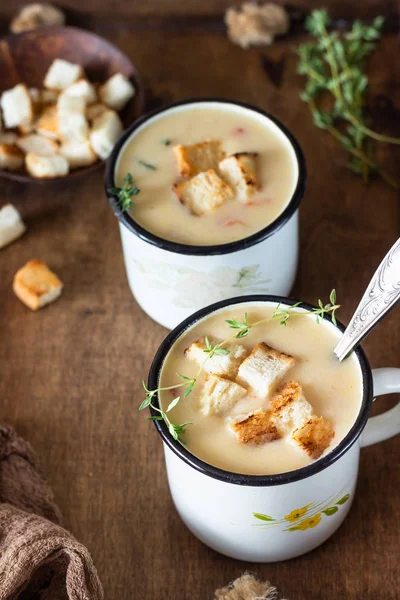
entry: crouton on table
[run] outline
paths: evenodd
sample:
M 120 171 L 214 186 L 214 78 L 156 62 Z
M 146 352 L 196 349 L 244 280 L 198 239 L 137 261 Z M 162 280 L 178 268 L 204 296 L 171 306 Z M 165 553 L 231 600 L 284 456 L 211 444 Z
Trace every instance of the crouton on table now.
M 270 412 L 258 410 L 249 415 L 245 418 L 239 421 L 234 422 L 230 424 L 230 428 L 237 437 L 240 442 L 245 444 L 249 443 L 258 445 L 268 443 L 278 439 L 281 437 L 273 422 L 271 420 Z
M 218 415 L 226 413 L 247 394 L 247 390 L 238 384 L 224 377 L 211 373 L 205 379 L 200 400 L 201 410 L 204 415 Z
M 257 153 L 244 152 L 235 154 L 224 159 L 219 164 L 219 169 L 225 180 L 235 192 L 235 199 L 244 204 L 250 200 L 254 193 L 258 190 L 258 186 L 256 172 L 256 165 Z
M 90 142 L 94 151 L 100 158 L 105 159 L 109 156 L 114 146 L 121 134 L 123 129 L 121 121 L 117 113 L 112 110 L 107 110 L 94 120 L 90 134 Z
M 295 363 L 295 359 L 270 347 L 264 343 L 260 343 L 255 346 L 250 354 L 242 363 L 239 368 L 237 380 L 242 385 L 250 386 L 259 397 L 263 398 L 267 397 L 279 381 Z
M 62 59 L 55 59 L 48 70 L 44 80 L 44 87 L 49 89 L 62 90 L 73 84 L 76 81 L 83 76 L 83 70 L 81 66 Z
M 69 171 L 69 165 L 67 159 L 63 156 L 59 154 L 49 155 L 45 156 L 40 154 L 28 153 L 25 157 L 25 165 L 30 175 L 37 178 L 48 178 L 59 177 L 67 175 Z
M 232 189 L 218 176 L 214 170 L 211 169 L 200 173 L 188 181 L 184 181 L 174 184 L 173 190 L 182 204 L 186 205 L 192 213 L 199 216 L 205 213 L 210 212 L 233 196 Z
M 301 385 L 294 381 L 288 381 L 282 388 L 276 396 L 271 400 L 270 407 L 273 414 L 273 419 L 278 429 L 282 435 L 289 435 L 309 420 L 313 414 L 313 408 L 309 402 L 305 398 Z
M 334 431 L 331 423 L 323 417 L 312 416 L 301 428 L 294 431 L 292 435 L 293 440 L 298 444 L 300 448 L 306 452 L 312 459 L 318 459 L 329 446 L 334 436 Z
M 33 110 L 32 101 L 27 88 L 24 84 L 17 84 L 16 86 L 4 92 L 1 96 L 0 104 L 2 109 L 4 122 L 7 128 L 12 128 L 21 125 L 26 125 L 30 124 L 33 118 Z
M 121 73 L 117 73 L 106 81 L 106 83 L 100 87 L 99 94 L 102 102 L 111 108 L 118 111 L 122 109 L 126 104 L 135 94 L 135 88 L 126 76 Z
M 57 275 L 50 270 L 45 263 L 39 260 L 31 260 L 18 270 L 14 278 L 13 285 L 13 289 L 18 298 L 27 306 L 33 310 L 36 310 L 56 300 L 61 294 L 63 285 Z
M 25 232 L 26 228 L 17 209 L 11 204 L 7 204 L 0 209 L 0 249 L 22 236 Z
M 13 170 L 17 170 L 23 167 L 24 161 L 24 154 L 16 146 L 5 144 L 0 144 L 0 169 Z
M 47 3 L 40 3 L 34 2 L 23 7 L 17 15 L 12 21 L 10 25 L 10 30 L 15 33 L 33 29 L 45 26 L 60 26 L 64 25 L 65 21 L 64 13 L 59 9 Z
M 213 169 L 217 171 L 219 162 L 226 156 L 223 150 L 221 141 L 217 140 L 207 140 L 196 144 L 186 146 L 178 145 L 173 147 L 174 154 L 177 161 L 179 174 L 183 177 L 191 177 L 199 173 Z
M 210 359 L 205 351 L 206 347 L 205 337 L 201 337 L 191 344 L 185 351 L 185 357 L 196 362 L 199 366 L 203 366 L 205 372 L 212 373 L 234 379 L 238 371 L 240 363 L 244 360 L 248 353 L 247 349 L 243 346 L 239 344 L 225 344 L 224 348 L 229 350 L 229 354 L 214 354 Z M 216 342 L 210 339 L 211 346 L 214 346 Z

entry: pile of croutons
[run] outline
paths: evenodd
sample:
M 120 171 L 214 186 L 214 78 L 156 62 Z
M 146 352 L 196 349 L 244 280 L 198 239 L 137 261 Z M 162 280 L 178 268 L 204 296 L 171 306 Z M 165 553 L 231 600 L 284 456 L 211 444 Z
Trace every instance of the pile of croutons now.
M 318 459 L 329 446 L 334 436 L 334 431 L 331 423 L 323 417 L 315 415 L 312 405 L 306 400 L 301 385 L 295 381 L 289 381 L 277 390 L 280 382 L 296 362 L 293 357 L 278 351 L 263 343 L 256 344 L 250 353 L 244 346 L 237 344 L 223 345 L 230 353 L 219 355 L 215 354 L 204 363 L 205 337 L 195 341 L 185 352 L 185 357 L 203 366 L 206 373 L 200 399 L 201 412 L 205 415 L 213 415 L 226 418 L 228 426 L 238 439 L 240 443 L 257 445 L 269 443 L 282 438 L 288 438 L 313 459 Z M 237 418 L 230 417 L 231 410 L 247 396 L 255 396 L 260 399 L 260 408 Z M 217 341 L 210 339 L 213 346 Z
M 2 128 L 0 132 L 0 169 L 13 170 L 20 170 L 25 167 L 30 176 L 37 178 L 50 178 L 66 176 L 70 170 L 91 165 L 99 159 L 103 160 L 108 157 L 123 129 L 118 113 L 135 94 L 135 89 L 129 80 L 121 73 L 117 73 L 101 85 L 92 84 L 87 78 L 81 66 L 61 59 L 55 59 L 44 78 L 43 89 L 29 88 L 23 83 L 3 92 L 0 99 Z
M 212 211 L 223 204 L 227 200 L 231 199 L 244 204 L 248 203 L 253 195 L 259 188 L 256 172 L 257 162 L 257 152 L 240 152 L 227 157 L 220 140 L 206 140 L 199 143 L 185 146 L 177 145 L 173 149 L 177 163 L 179 175 L 182 179 L 174 184 L 173 189 L 179 200 L 195 215 L 199 216 Z

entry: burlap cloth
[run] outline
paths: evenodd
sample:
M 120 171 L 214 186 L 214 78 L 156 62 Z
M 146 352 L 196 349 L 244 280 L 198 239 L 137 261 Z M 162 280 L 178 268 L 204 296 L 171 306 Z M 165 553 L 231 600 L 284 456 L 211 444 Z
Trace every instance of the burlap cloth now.
M 18 435 L 12 427 L 0 425 L 0 600 L 103 600 L 103 592 L 97 573 L 88 550 L 67 531 L 60 526 L 61 514 L 54 500 L 53 493 L 40 472 L 35 454 L 29 444 Z M 268 582 L 260 582 L 252 574 L 246 573 L 229 585 L 215 592 L 215 600 L 279 600 L 278 591 Z

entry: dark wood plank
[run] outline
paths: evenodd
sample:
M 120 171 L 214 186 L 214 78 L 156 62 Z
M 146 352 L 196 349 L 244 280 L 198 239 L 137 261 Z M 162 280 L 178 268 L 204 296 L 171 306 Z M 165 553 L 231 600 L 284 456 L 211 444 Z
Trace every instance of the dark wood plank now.
M 213 591 L 248 568 L 273 581 L 290 600 L 381 598 L 387 600 L 398 598 L 399 582 L 397 559 L 400 474 L 397 465 L 399 438 L 362 451 L 358 494 L 350 515 L 340 531 L 318 550 L 290 562 L 267 565 L 250 565 L 224 558 L 205 547 L 186 530 L 175 512 L 168 491 L 161 444 L 152 426 L 136 411 L 142 397 L 141 382 L 166 331 L 146 317 L 136 305 L 126 283 L 117 225 L 104 197 L 100 173 L 63 189 L 1 183 L 1 201 L 14 201 L 29 227 L 26 236 L 0 253 L 0 397 L 3 419 L 13 424 L 36 448 L 69 527 L 91 550 L 105 588 L 106 597 L 115 600 L 166 598 L 213 598 Z M 95 0 L 87 10 L 96 30 L 129 54 L 145 78 L 149 93 L 148 105 L 195 96 L 218 95 L 253 103 L 272 112 L 289 126 L 302 144 L 308 161 L 309 184 L 301 212 L 301 266 L 293 294 L 313 302 L 336 285 L 342 305 L 341 317 L 346 323 L 377 264 L 400 232 L 398 195 L 377 180 L 366 187 L 345 168 L 343 150 L 312 125 L 307 109 L 298 99 L 300 84 L 290 40 L 278 42 L 273 48 L 245 52 L 229 43 L 212 18 L 203 29 L 193 24 L 161 32 L 162 19 L 178 14 L 220 15 L 230 1 L 187 1 L 183 11 L 181 2 L 118 3 Z M 34 315 L 14 297 L 10 286 L 16 269 L 33 256 L 46 260 L 65 282 L 65 292 L 58 302 Z M 396 58 L 398 43 L 394 35 L 385 39 L 371 65 L 372 94 L 387 94 L 399 108 L 400 94 Z M 373 367 L 399 366 L 400 334 L 398 309 L 366 340 L 365 347 Z M 261 57 L 277 63 L 282 76 L 278 84 L 266 76 Z M 330 0 L 336 15 L 353 16 L 356 5 L 351 2 Z M 361 15 L 371 16 L 384 10 L 377 0 L 356 6 Z M 386 149 L 384 158 L 395 171 L 399 150 Z M 157 16 L 154 27 L 144 17 L 140 28 L 135 23 L 139 12 Z M 80 3 L 69 0 L 68 6 L 76 10 Z M 10 14 L 2 5 L 3 21 Z M 297 3 L 306 8 L 314 3 Z

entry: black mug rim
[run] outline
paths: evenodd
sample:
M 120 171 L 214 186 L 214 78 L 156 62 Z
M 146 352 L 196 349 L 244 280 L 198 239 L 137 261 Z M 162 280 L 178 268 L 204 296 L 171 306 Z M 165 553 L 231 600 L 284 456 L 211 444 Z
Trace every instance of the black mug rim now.
M 235 473 L 210 465 L 190 452 L 179 442 L 172 438 L 164 421 L 154 421 L 155 426 L 162 439 L 171 450 L 188 465 L 200 472 L 215 479 L 228 483 L 239 485 L 259 487 L 265 487 L 286 484 L 305 479 L 322 471 L 334 463 L 348 451 L 362 433 L 368 419 L 373 398 L 373 385 L 371 368 L 363 350 L 360 346 L 354 350 L 361 368 L 363 387 L 363 395 L 359 413 L 349 432 L 337 446 L 325 456 L 309 465 L 295 470 L 277 474 L 267 475 L 254 475 Z M 163 362 L 173 343 L 190 327 L 200 320 L 214 312 L 234 304 L 265 302 L 287 305 L 291 305 L 299 301 L 293 298 L 270 295 L 249 295 L 224 300 L 210 305 L 198 311 L 183 321 L 168 334 L 161 344 L 151 364 L 148 380 L 148 390 L 156 389 Z M 309 310 L 316 307 L 308 303 L 301 301 L 300 307 Z M 344 325 L 338 321 L 336 326 L 342 333 L 345 329 Z M 153 400 L 155 405 L 159 407 L 159 400 L 157 394 Z M 150 407 L 151 417 L 160 414 Z M 324 315 L 324 319 L 330 321 L 328 317 Z
M 303 152 L 297 140 L 294 136 L 281 121 L 267 112 L 250 104 L 222 98 L 205 97 L 189 99 L 182 101 L 171 103 L 142 115 L 124 132 L 117 142 L 106 164 L 105 177 L 105 193 L 112 209 L 118 220 L 140 239 L 152 245 L 167 251 L 188 255 L 202 256 L 221 255 L 243 250 L 263 241 L 275 233 L 291 218 L 298 208 L 304 196 L 307 177 L 306 163 Z M 134 221 L 128 213 L 123 211 L 118 207 L 116 197 L 109 193 L 108 190 L 115 187 L 114 174 L 115 167 L 121 149 L 127 140 L 135 130 L 148 120 L 159 114 L 176 107 L 207 102 L 213 102 L 238 106 L 260 114 L 273 122 L 283 133 L 288 139 L 294 150 L 298 166 L 298 178 L 296 187 L 289 202 L 286 207 L 273 222 L 261 230 L 245 238 L 220 245 L 210 245 L 204 246 L 179 243 L 164 239 L 150 232 Z

